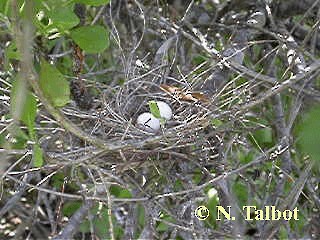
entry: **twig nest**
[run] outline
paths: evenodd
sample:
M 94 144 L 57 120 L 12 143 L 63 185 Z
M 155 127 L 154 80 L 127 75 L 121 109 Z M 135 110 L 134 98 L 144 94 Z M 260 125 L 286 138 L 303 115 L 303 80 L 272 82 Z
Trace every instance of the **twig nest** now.
M 149 132 L 157 132 L 160 128 L 160 120 L 154 117 L 151 113 L 147 112 L 143 112 L 145 113 L 140 114 L 137 119 L 137 124 L 143 128 L 145 130 Z
M 173 114 L 172 111 L 171 107 L 166 103 L 161 101 L 156 101 L 157 105 L 159 109 L 160 115 L 161 117 L 167 120 L 170 120 L 171 119 Z

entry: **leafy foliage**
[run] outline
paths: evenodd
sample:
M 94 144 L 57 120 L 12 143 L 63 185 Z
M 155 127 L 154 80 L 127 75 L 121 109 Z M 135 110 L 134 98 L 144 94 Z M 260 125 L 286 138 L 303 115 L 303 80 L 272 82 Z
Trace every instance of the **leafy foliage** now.
M 154 101 L 150 101 L 148 102 L 150 111 L 154 117 L 158 118 L 159 120 L 161 117 L 161 116 L 159 108 L 156 102 Z
M 85 26 L 77 28 L 71 31 L 71 37 L 82 49 L 88 53 L 98 53 L 103 51 L 109 47 L 108 31 L 105 28 L 101 26 L 95 25 L 97 26 Z
M 13 112 L 21 108 L 21 112 L 19 114 L 19 119 L 16 120 L 21 120 L 28 128 L 29 132 L 34 132 L 36 114 L 37 112 L 37 102 L 35 97 L 29 90 L 25 90 L 24 88 L 24 84 L 26 84 L 21 81 L 25 81 L 24 79 L 18 78 L 18 80 L 15 80 L 12 87 L 11 92 L 11 97 L 10 95 L 11 101 L 11 111 Z M 26 91 L 26 93 L 22 96 L 20 94 L 24 92 L 22 91 Z M 21 97 L 24 97 L 23 102 L 21 98 Z
M 109 0 L 75 0 L 75 2 L 76 2 L 88 5 L 95 6 L 99 6 L 105 4 L 107 4 L 111 1 Z
M 42 167 L 43 165 L 43 153 L 41 147 L 37 144 L 35 144 L 33 148 L 33 163 L 34 167 Z
M 41 64 L 40 76 L 39 83 L 41 88 L 44 93 L 52 103 L 53 105 L 57 107 L 61 107 L 67 104 L 70 100 L 70 88 L 69 84 L 62 74 L 53 66 L 43 60 Z
M 52 21 L 53 22 L 52 24 L 53 26 L 58 28 L 60 32 L 63 32 L 72 28 L 78 25 L 80 21 L 78 17 L 76 15 L 71 8 L 67 7 L 68 8 L 56 8 L 49 12 L 49 17 Z
M 319 146 L 320 138 L 320 106 L 315 106 L 317 107 L 314 107 L 308 112 L 303 120 L 298 127 L 299 131 L 298 135 L 299 139 L 298 143 L 299 143 L 303 152 L 310 155 L 311 159 L 319 166 L 320 166 L 320 150 Z

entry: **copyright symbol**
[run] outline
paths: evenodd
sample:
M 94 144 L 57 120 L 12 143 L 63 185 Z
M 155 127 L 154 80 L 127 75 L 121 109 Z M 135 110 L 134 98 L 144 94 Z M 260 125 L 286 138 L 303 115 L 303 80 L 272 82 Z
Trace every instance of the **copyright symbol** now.
M 199 206 L 195 211 L 195 215 L 198 219 L 202 221 L 203 220 L 207 219 L 209 215 L 209 209 L 205 206 Z

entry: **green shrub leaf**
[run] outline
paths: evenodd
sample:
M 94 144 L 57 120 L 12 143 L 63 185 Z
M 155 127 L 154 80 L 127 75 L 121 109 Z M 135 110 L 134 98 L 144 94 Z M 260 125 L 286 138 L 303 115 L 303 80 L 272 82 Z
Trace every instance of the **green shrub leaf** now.
M 15 43 L 13 42 L 11 42 L 9 46 L 5 49 L 5 55 L 7 59 L 12 59 L 19 60 L 20 58 L 20 53 L 19 53 Z
M 34 167 L 42 167 L 43 165 L 43 153 L 41 147 L 37 144 L 36 143 L 33 147 L 33 163 Z
M 53 25 L 59 29 L 59 31 L 63 31 L 62 32 L 78 25 L 80 21 L 79 19 L 73 11 L 69 8 L 56 8 L 49 13 L 49 16 L 53 23 Z
M 150 111 L 154 117 L 159 118 L 157 119 L 161 119 L 161 116 L 159 108 L 156 102 L 154 101 L 150 101 L 148 102 Z
M 320 150 L 319 146 L 320 140 L 320 106 L 319 106 L 312 109 L 311 110 L 306 116 L 299 127 L 299 140 L 298 142 L 301 147 L 301 150 L 305 153 L 309 154 L 312 159 L 316 161 L 319 165 L 320 161 Z
M 71 202 L 72 201 L 64 203 L 62 210 L 63 215 L 69 217 L 70 217 L 81 207 L 82 203 L 83 202 L 77 201 L 73 201 Z
M 235 182 L 232 187 L 232 189 L 235 195 L 236 195 L 241 206 L 246 205 L 248 197 L 248 188 L 243 183 L 239 182 Z
M 166 223 L 162 222 L 159 222 L 156 228 L 156 230 L 160 232 L 166 231 L 170 228 L 169 227 Z M 175 218 L 174 220 L 173 217 L 166 215 L 164 215 L 160 217 L 162 219 L 168 222 L 170 222 L 174 223 L 175 222 Z
M 260 145 L 272 143 L 273 141 L 272 133 L 272 129 L 268 127 L 266 127 L 255 131 L 253 134 L 255 138 L 260 144 Z
M 28 135 L 19 127 L 17 125 L 13 125 L 10 131 L 13 135 L 14 140 L 11 146 L 11 148 L 16 149 L 25 149 L 27 145 L 27 142 L 29 139 Z
M 118 198 L 131 198 L 132 196 L 131 192 L 128 190 L 124 188 L 122 188 L 118 186 L 112 185 L 110 188 L 110 193 Z
M 18 114 L 18 120 L 22 121 L 28 128 L 30 135 L 33 136 L 34 130 L 35 121 L 37 110 L 37 102 L 35 96 L 27 89 L 24 90 L 25 86 L 22 79 L 19 79 L 14 81 L 12 85 L 11 96 L 11 104 L 10 102 L 11 111 L 14 116 L 17 114 L 12 112 L 17 111 L 21 111 Z M 24 96 L 20 95 L 25 91 Z
M 40 86 L 44 93 L 47 98 L 51 101 L 53 105 L 57 107 L 61 107 L 67 104 L 70 100 L 70 89 L 68 81 L 64 78 L 64 77 L 56 68 L 45 61 L 42 61 L 41 65 L 40 78 Z
M 84 4 L 93 6 L 97 6 L 107 4 L 111 1 L 109 0 L 76 0 L 75 2 Z
M 85 26 L 77 28 L 71 31 L 71 37 L 80 47 L 82 49 L 88 53 L 98 53 L 103 51 L 109 47 L 109 40 L 108 36 L 109 34 L 107 30 L 103 27 L 98 25 L 94 26 Z

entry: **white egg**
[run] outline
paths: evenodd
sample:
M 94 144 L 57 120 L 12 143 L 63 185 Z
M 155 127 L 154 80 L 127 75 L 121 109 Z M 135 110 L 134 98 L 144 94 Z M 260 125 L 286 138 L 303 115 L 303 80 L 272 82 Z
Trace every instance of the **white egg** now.
M 149 132 L 155 132 L 159 130 L 160 128 L 160 120 L 154 117 L 151 113 L 147 112 L 140 114 L 137 119 L 137 124 L 142 127 L 143 127 L 143 129 Z
M 171 119 L 173 114 L 172 111 L 171 107 L 166 103 L 161 101 L 156 101 L 158 107 L 160 112 L 160 115 L 161 117 L 167 119 L 165 120 L 169 120 Z

